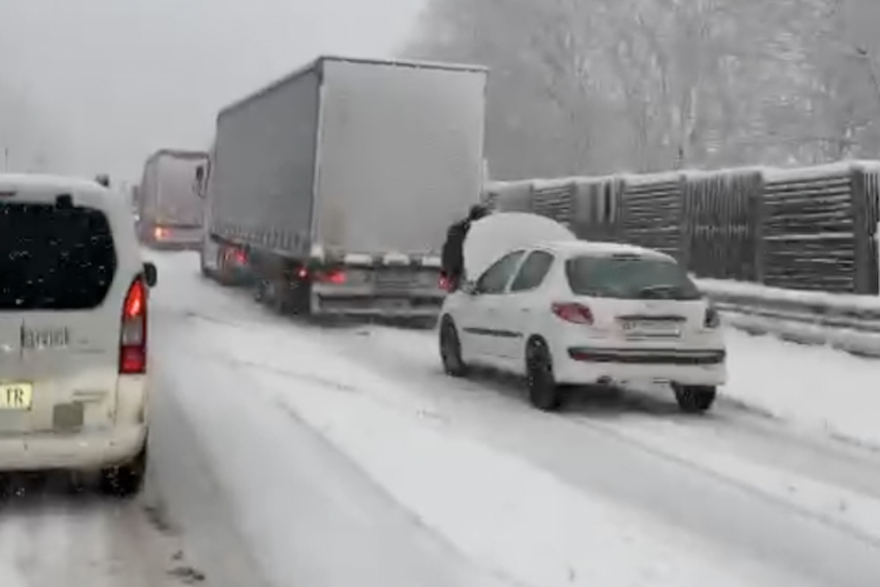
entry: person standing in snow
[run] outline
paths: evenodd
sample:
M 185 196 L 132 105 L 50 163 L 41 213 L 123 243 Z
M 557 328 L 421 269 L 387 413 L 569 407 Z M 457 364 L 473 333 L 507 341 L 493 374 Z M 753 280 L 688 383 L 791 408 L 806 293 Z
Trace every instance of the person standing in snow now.
M 489 215 L 490 211 L 486 206 L 479 204 L 471 207 L 467 217 L 451 225 L 448 230 L 446 240 L 442 252 L 442 264 L 441 273 L 449 285 L 449 292 L 455 291 L 460 287 L 465 271 L 463 250 L 465 239 L 473 222 L 477 221 Z

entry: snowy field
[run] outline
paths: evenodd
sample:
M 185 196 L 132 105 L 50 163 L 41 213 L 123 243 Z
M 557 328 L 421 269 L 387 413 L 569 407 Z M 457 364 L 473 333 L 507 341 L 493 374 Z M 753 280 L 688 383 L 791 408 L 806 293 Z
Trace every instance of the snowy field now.
M 670 392 L 657 389 L 579 395 L 562 414 L 544 414 L 529 407 L 517 383 L 487 376 L 457 381 L 441 373 L 434 333 L 374 326 L 321 328 L 277 317 L 254 304 L 245 292 L 222 288 L 198 276 L 197 257 L 190 253 L 151 254 L 161 273 L 151 300 L 151 360 L 155 378 L 150 477 L 145 495 L 129 504 L 59 492 L 40 492 L 0 502 L 0 583 L 3 587 L 94 586 L 325 587 L 456 587 L 684 587 L 702 585 L 757 587 L 877 587 L 880 570 L 880 456 L 872 447 L 880 444 L 872 382 L 880 373 L 880 362 L 730 331 L 731 380 L 715 410 L 703 417 L 680 415 Z

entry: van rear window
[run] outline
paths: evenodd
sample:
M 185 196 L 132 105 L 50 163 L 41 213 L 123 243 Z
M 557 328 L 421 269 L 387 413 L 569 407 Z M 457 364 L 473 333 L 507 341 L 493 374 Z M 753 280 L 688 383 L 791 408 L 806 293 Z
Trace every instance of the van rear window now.
M 584 256 L 569 259 L 566 264 L 566 273 L 569 284 L 573 292 L 578 295 L 620 299 L 640 299 L 695 300 L 701 297 L 700 291 L 681 266 L 674 262 L 660 259 L 635 256 L 592 257 Z
M 98 307 L 108 294 L 117 268 L 117 259 L 111 229 L 107 218 L 102 211 L 87 207 L 61 208 L 46 204 L 0 203 L 0 311 L 71 310 L 83 310 Z

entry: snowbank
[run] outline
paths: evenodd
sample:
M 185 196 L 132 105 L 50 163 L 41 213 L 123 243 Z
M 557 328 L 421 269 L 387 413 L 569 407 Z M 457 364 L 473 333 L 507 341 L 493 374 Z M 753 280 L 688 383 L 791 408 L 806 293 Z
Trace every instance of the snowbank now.
M 705 279 L 697 279 L 697 284 L 717 305 L 722 312 L 728 325 L 752 333 L 769 333 L 784 339 L 811 345 L 826 345 L 839 350 L 866 356 L 880 357 L 880 297 L 779 289 L 751 283 Z
M 876 385 L 880 377 L 880 362 L 856 357 L 827 348 L 804 346 L 781 342 L 770 337 L 752 336 L 731 330 L 727 335 L 729 355 L 729 381 L 722 393 L 744 403 L 798 425 L 867 445 L 880 447 L 880 427 L 877 423 L 877 415 L 880 411 L 880 388 Z
M 723 280 L 697 278 L 696 281 L 700 288 L 710 296 L 718 298 L 739 298 L 743 300 L 753 300 L 756 305 L 779 305 L 802 306 L 804 310 L 820 310 L 824 313 L 834 310 L 840 313 L 854 314 L 865 313 L 876 314 L 880 318 L 880 297 L 849 294 L 844 294 L 776 288 L 754 283 Z

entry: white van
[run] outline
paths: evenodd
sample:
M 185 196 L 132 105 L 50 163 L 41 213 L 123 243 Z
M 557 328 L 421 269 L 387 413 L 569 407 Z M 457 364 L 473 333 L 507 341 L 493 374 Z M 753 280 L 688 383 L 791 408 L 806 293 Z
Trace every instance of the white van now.
M 56 177 L 0 174 L 0 471 L 28 471 L 50 469 L 100 471 L 103 490 L 123 497 L 139 492 L 146 468 L 146 443 L 148 428 L 147 324 L 149 289 L 157 282 L 156 266 L 142 261 L 127 198 L 92 181 Z

